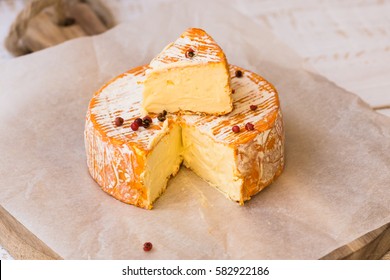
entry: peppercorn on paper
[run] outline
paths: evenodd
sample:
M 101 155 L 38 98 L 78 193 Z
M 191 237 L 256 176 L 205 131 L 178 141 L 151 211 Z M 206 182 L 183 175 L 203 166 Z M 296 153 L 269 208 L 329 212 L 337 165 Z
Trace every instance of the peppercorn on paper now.
M 207 10 L 200 1 L 193 2 L 182 1 L 173 5 L 169 2 L 154 9 L 146 9 L 133 16 L 129 23 L 122 24 L 99 36 L 77 39 L 46 50 L 0 63 L 0 203 L 8 212 L 57 253 L 65 259 L 316 259 L 376 228 L 390 222 L 390 119 L 374 112 L 356 96 L 345 91 L 322 77 L 304 70 L 302 60 L 281 43 L 269 32 L 258 27 L 254 21 L 236 12 L 234 8 L 217 1 L 207 2 Z M 242 206 L 226 199 L 222 194 L 184 167 L 169 183 L 167 190 L 149 211 L 119 202 L 103 192 L 90 176 L 87 169 L 83 135 L 86 110 L 92 94 L 110 79 L 135 66 L 146 64 L 168 43 L 190 26 L 203 28 L 216 40 L 226 53 L 229 62 L 256 72 L 274 84 L 279 91 L 286 133 L 286 167 L 281 176 L 270 186 Z M 145 253 L 142 248 L 145 241 L 153 242 L 153 250 Z

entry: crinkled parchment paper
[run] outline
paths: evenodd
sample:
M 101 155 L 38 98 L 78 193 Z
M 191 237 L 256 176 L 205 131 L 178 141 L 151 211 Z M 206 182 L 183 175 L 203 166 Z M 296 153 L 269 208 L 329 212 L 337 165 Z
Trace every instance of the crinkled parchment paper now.
M 206 3 L 181 1 L 179 5 L 163 4 L 156 10 L 144 10 L 133 16 L 131 21 L 97 37 L 79 39 L 30 55 L 0 63 L 0 204 L 46 244 L 66 259 L 269 259 L 315 259 L 390 221 L 390 119 L 373 112 L 358 98 L 321 77 L 302 70 L 302 61 L 265 30 L 260 29 L 256 24 L 220 2 Z M 88 102 L 94 92 L 110 79 L 130 68 L 147 63 L 168 43 L 174 40 L 182 31 L 191 26 L 201 27 L 210 33 L 226 52 L 229 62 L 257 72 L 274 84 L 279 91 L 284 115 L 286 135 L 286 168 L 281 178 L 242 207 L 230 201 L 190 171 L 183 167 L 177 176 L 170 181 L 167 191 L 157 202 L 152 212 L 119 202 L 102 192 L 88 174 L 83 139 L 84 120 Z M 141 246 L 147 240 L 154 244 L 153 250 L 145 254 Z

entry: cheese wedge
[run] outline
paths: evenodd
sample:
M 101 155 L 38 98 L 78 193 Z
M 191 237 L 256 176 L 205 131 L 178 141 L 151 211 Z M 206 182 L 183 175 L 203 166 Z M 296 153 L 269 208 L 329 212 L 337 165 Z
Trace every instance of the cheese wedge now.
M 218 115 L 222 115 L 232 111 L 232 101 L 230 83 L 227 60 L 223 51 L 209 35 L 202 29 L 191 28 L 186 31 L 174 42 L 170 44 L 158 55 L 151 62 L 146 72 L 146 78 L 144 85 L 142 106 L 145 112 L 161 113 L 164 109 L 169 112 L 181 112 L 204 113 Z
M 233 96 L 234 110 L 225 116 L 168 114 L 164 122 L 159 121 L 156 114 L 149 114 L 153 121 L 149 128 L 140 127 L 136 132 L 131 129 L 131 124 L 137 117 L 143 117 L 141 106 L 144 79 L 148 66 L 133 69 L 114 79 L 96 93 L 90 102 L 85 127 L 85 140 L 88 166 L 91 174 L 104 191 L 121 201 L 147 209 L 151 209 L 155 200 L 163 193 L 167 186 L 168 178 L 176 174 L 182 163 L 219 190 L 228 198 L 241 204 L 270 184 L 281 174 L 284 164 L 284 137 L 282 117 L 277 93 L 273 86 L 261 77 L 251 72 L 235 66 L 230 66 L 231 85 L 235 92 Z M 122 126 L 116 126 L 114 119 L 119 116 L 126 120 Z M 246 123 L 253 124 L 254 130 L 245 130 Z M 231 130 L 236 124 L 242 130 L 236 133 Z M 244 74 L 239 78 L 234 76 L 238 69 Z M 251 104 L 258 106 L 254 110 L 250 109 Z

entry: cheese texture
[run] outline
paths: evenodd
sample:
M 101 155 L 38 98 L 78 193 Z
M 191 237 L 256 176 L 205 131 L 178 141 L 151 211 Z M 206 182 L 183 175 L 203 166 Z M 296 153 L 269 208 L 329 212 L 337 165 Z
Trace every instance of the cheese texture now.
M 182 163 L 219 190 L 228 198 L 241 204 L 270 184 L 282 171 L 284 164 L 284 137 L 282 117 L 277 93 L 273 86 L 261 77 L 251 72 L 235 66 L 230 66 L 231 87 L 236 91 L 233 95 L 234 110 L 223 116 L 205 115 L 169 114 L 164 122 L 157 121 L 157 114 L 148 114 L 154 121 L 148 129 L 141 127 L 136 131 L 132 131 L 130 125 L 137 118 L 143 116 L 141 105 L 145 76 L 148 65 L 130 70 L 114 79 L 96 93 L 91 100 L 87 114 L 85 130 L 85 140 L 88 166 L 91 174 L 104 191 L 124 202 L 148 209 L 152 208 L 154 202 L 165 190 L 169 177 L 177 173 Z M 120 115 L 125 121 L 122 126 L 116 127 L 113 120 Z M 249 122 L 254 125 L 254 130 L 247 131 L 244 125 Z M 237 124 L 242 130 L 238 133 L 234 133 L 231 128 Z M 236 70 L 241 70 L 243 75 L 239 78 L 234 75 Z M 257 105 L 257 110 L 251 110 L 249 105 Z
M 242 178 L 240 178 L 235 163 L 235 149 L 221 143 L 216 142 L 207 134 L 201 132 L 197 127 L 184 125 L 182 134 L 184 165 L 194 171 L 199 176 L 218 189 L 230 199 L 236 201 L 240 201 L 240 193 L 243 182 Z
M 223 115 L 232 111 L 232 101 L 230 83 L 230 79 L 226 57 L 222 50 L 210 36 L 202 29 L 191 28 L 186 31 L 174 42 L 170 44 L 158 55 L 151 62 L 146 72 L 146 78 L 144 82 L 143 97 L 142 105 L 145 112 L 161 113 L 164 109 L 169 112 L 181 112 L 204 113 L 219 115 Z

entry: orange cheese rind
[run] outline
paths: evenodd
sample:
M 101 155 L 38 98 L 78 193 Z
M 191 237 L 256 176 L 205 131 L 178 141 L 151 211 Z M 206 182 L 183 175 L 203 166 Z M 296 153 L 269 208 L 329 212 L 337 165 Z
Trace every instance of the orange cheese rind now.
M 179 66 L 188 66 L 202 64 L 226 62 L 226 57 L 223 51 L 213 38 L 203 30 L 198 28 L 190 28 L 183 32 L 175 42 L 168 44 L 159 55 L 158 55 L 149 63 L 149 69 L 161 68 L 170 68 Z M 195 56 L 190 58 L 185 56 L 185 54 L 190 48 L 195 52 Z
M 150 199 L 144 179 L 144 174 L 148 157 L 159 142 L 176 127 L 194 127 L 203 135 L 207 135 L 212 141 L 223 145 L 234 151 L 235 168 L 234 174 L 241 183 L 238 191 L 239 197 L 229 197 L 242 204 L 270 184 L 281 174 L 284 164 L 284 136 L 283 123 L 277 91 L 271 84 L 257 74 L 233 65 L 229 66 L 231 85 L 235 92 L 232 96 L 234 107 L 233 111 L 224 116 L 202 115 L 168 114 L 167 119 L 163 122 L 158 121 L 155 114 L 149 114 L 154 119 L 151 127 L 147 129 L 141 127 L 138 131 L 132 131 L 130 125 L 138 117 L 143 117 L 141 105 L 143 81 L 145 77 L 145 71 L 149 66 L 145 65 L 133 69 L 113 79 L 95 93 L 90 102 L 87 113 L 85 129 L 85 140 L 88 168 L 91 175 L 104 191 L 123 202 L 147 209 L 151 209 L 154 201 Z M 118 116 L 126 120 L 122 126 L 116 127 L 113 120 Z M 247 132 L 244 125 L 248 122 L 252 123 L 255 129 Z M 234 125 L 240 126 L 241 132 L 235 133 L 231 130 Z M 236 70 L 241 70 L 244 76 L 237 78 L 234 74 Z M 257 105 L 257 110 L 251 110 L 249 105 Z M 175 175 L 178 170 L 174 170 L 171 175 Z

